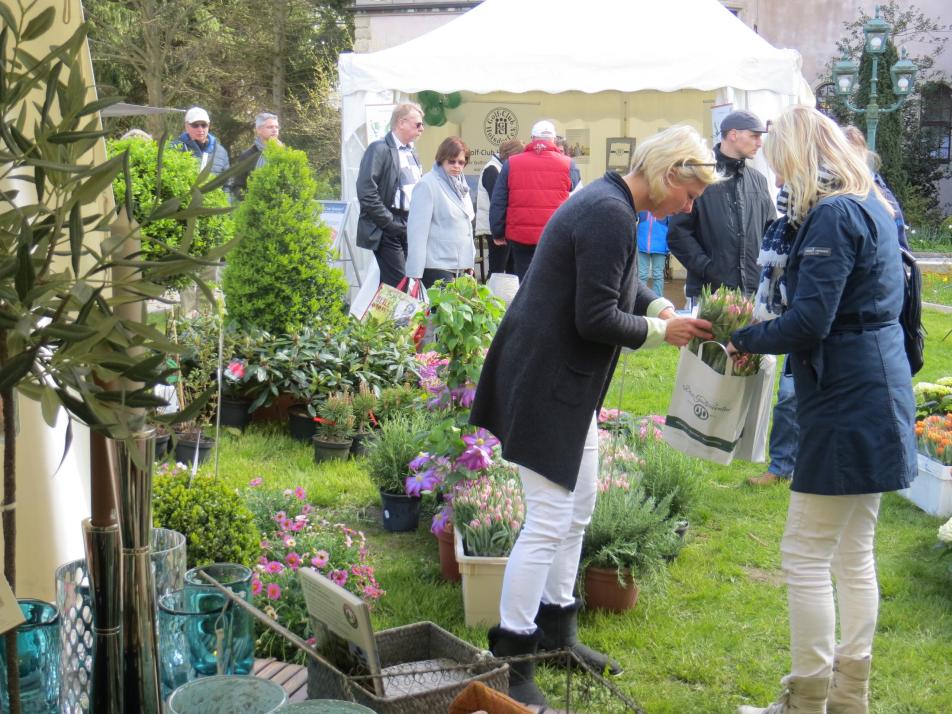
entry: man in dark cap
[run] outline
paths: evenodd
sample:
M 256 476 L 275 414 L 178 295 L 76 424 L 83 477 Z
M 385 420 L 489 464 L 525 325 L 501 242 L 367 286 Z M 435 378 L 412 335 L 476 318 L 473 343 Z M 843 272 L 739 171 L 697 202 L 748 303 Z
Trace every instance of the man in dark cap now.
M 722 285 L 742 289 L 745 294 L 752 295 L 758 286 L 760 275 L 757 259 L 764 230 L 777 217 L 766 179 L 760 172 L 746 165 L 746 160 L 754 157 L 762 144 L 762 136 L 767 130 L 759 118 L 749 111 L 735 111 L 725 117 L 720 126 L 721 142 L 714 147 L 718 171 L 727 176 L 723 182 L 711 186 L 695 202 L 691 212 L 671 216 L 667 237 L 669 250 L 687 269 L 685 291 L 690 307 L 695 304 L 703 285 L 710 285 L 712 290 Z

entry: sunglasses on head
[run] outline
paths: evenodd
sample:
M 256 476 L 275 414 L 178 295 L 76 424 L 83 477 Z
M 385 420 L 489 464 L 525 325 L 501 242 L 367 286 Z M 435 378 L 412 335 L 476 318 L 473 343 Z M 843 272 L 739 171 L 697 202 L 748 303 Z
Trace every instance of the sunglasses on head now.
M 718 165 L 713 162 L 710 163 L 696 162 L 685 160 L 680 162 L 675 165 L 677 168 L 686 167 L 715 167 Z
M 198 122 L 193 122 L 188 125 L 192 127 L 195 128 L 207 128 L 209 123 L 200 121 Z

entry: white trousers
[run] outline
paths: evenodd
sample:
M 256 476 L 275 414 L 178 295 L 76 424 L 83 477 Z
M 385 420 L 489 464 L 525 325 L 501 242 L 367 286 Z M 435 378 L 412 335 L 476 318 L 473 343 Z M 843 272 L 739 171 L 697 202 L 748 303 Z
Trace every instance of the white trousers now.
M 571 491 L 524 467 L 519 467 L 526 505 L 526 520 L 509 558 L 505 572 L 500 604 L 500 624 L 505 629 L 522 634 L 531 634 L 536 628 L 534 620 L 541 602 L 562 606 L 573 605 L 574 599 L 573 590 L 577 574 L 584 531 L 591 519 L 597 490 L 598 458 L 597 419 L 594 415 L 586 439 L 575 490 Z
M 874 556 L 874 539 L 881 494 L 830 496 L 791 492 L 786 529 L 781 543 L 782 563 L 786 576 L 791 634 L 792 675 L 799 677 L 823 677 L 832 675 L 834 653 L 859 657 L 870 655 L 878 614 L 879 595 Z M 836 643 L 837 609 L 839 617 L 840 641 Z

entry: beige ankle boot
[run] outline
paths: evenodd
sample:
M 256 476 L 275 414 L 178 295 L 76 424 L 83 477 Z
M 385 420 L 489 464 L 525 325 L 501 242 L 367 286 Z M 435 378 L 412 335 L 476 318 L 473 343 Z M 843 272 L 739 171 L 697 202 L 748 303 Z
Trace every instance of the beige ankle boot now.
M 868 714 L 868 686 L 871 664 L 871 656 L 855 657 L 837 655 L 834 660 L 834 670 L 827 708 L 828 714 Z
M 739 707 L 738 714 L 827 714 L 827 698 L 831 677 L 799 677 L 787 676 L 782 681 L 786 686 L 786 690 L 778 701 L 765 708 L 744 705 Z

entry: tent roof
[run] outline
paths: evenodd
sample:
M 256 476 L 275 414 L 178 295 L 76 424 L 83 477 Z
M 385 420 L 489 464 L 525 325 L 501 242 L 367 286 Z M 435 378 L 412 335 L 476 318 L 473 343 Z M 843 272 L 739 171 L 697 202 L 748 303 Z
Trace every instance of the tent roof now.
M 339 61 L 341 92 L 400 90 L 407 93 L 429 90 L 444 92 L 463 90 L 477 93 L 542 91 L 553 93 L 577 91 L 583 92 L 698 89 L 707 91 L 725 87 L 747 90 L 767 90 L 796 96 L 803 88 L 799 52 L 774 48 L 716 0 L 484 0 L 482 4 L 443 26 L 399 46 L 368 54 L 342 54 Z

